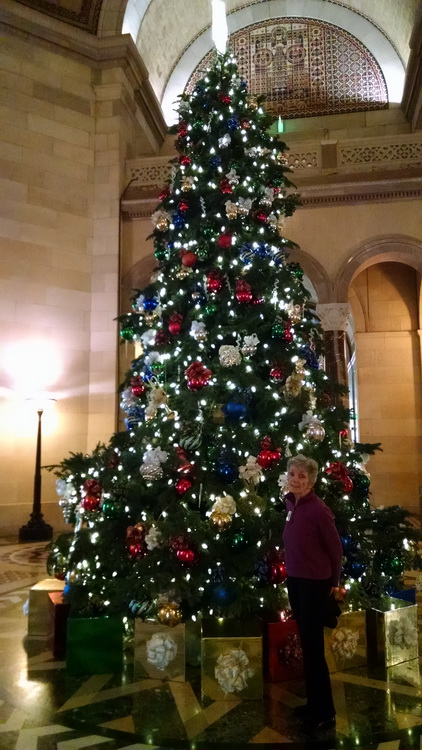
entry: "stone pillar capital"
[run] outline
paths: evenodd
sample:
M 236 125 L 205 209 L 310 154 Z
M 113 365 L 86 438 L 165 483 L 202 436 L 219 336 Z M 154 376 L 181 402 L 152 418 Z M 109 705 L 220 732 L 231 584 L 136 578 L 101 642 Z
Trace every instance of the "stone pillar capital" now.
M 324 331 L 346 331 L 351 315 L 351 307 L 349 303 L 325 303 L 325 304 L 316 304 L 316 312 L 321 321 L 321 324 Z

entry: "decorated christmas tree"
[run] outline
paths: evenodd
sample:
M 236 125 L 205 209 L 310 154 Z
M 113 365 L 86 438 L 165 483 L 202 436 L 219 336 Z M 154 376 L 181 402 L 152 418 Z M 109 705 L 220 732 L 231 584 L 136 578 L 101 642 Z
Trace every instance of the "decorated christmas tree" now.
M 293 244 L 285 235 L 285 222 L 298 204 L 286 158 L 286 145 L 268 133 L 271 124 L 260 99 L 250 95 L 231 55 L 217 55 L 213 66 L 196 85 L 191 95 L 183 94 L 178 105 L 179 121 L 175 128 L 177 152 L 171 182 L 164 187 L 152 218 L 154 247 L 157 266 L 146 289 L 133 291 L 133 312 L 121 316 L 121 339 L 137 344 L 137 354 L 121 388 L 121 402 L 127 430 L 115 434 L 108 445 L 99 445 L 92 455 L 73 454 L 56 468 L 61 507 L 75 531 L 55 542 L 50 558 L 52 572 L 64 575 L 73 614 L 87 615 L 120 612 L 171 624 L 203 616 L 235 617 L 286 608 L 285 573 L 281 536 L 285 518 L 283 499 L 287 459 L 301 452 L 317 460 L 320 470 L 315 491 L 333 510 L 344 547 L 343 579 L 351 601 L 359 605 L 401 586 L 403 570 L 421 566 L 416 545 L 419 535 L 408 512 L 400 507 L 376 508 L 369 501 L 369 476 L 363 464 L 377 446 L 352 444 L 349 431 L 350 413 L 345 404 L 345 389 L 325 374 L 322 332 L 298 263 L 288 261 Z

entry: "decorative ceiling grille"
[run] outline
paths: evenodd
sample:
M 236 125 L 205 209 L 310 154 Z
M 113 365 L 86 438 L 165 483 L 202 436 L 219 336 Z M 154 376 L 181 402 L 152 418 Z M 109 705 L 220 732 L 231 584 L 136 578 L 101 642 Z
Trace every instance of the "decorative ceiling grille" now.
M 230 36 L 230 47 L 236 57 L 241 75 L 248 81 L 250 92 L 257 95 L 265 94 L 267 111 L 284 119 L 299 117 L 346 113 L 387 108 L 388 104 L 387 87 L 380 67 L 368 49 L 349 33 L 327 22 L 304 18 L 285 18 L 255 24 L 239 30 Z M 185 91 L 190 93 L 214 56 L 213 50 L 201 62 L 189 81 Z

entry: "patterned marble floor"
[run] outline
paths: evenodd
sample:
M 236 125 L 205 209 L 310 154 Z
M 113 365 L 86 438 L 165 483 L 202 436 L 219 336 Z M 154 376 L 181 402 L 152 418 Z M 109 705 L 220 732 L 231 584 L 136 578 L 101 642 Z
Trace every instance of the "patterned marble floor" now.
M 321 750 L 422 750 L 422 686 L 419 659 L 388 670 L 371 671 L 363 668 L 331 675 L 338 720 L 336 730 L 306 736 L 290 711 L 303 700 L 303 684 L 299 681 L 268 685 L 264 701 L 201 702 L 198 687 L 198 673 L 193 667 L 187 683 L 164 683 L 148 679 L 134 681 L 129 657 L 121 674 L 74 676 L 67 673 L 64 662 L 54 661 L 43 640 L 26 637 L 27 624 L 23 609 L 31 585 L 45 577 L 43 545 L 16 545 L 0 539 L 0 750 L 155 750 L 239 750 L 250 744 L 269 750 L 306 750 L 310 748 Z

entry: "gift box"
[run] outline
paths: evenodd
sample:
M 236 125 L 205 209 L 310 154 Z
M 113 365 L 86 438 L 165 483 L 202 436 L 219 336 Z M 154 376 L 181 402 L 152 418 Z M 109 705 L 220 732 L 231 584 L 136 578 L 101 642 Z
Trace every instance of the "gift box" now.
M 413 605 L 403 600 L 389 597 L 384 597 L 378 606 L 367 610 L 366 614 L 368 653 L 368 659 L 370 663 L 383 665 L 387 667 L 418 658 L 417 605 Z
M 41 636 L 48 638 L 51 631 L 49 595 L 50 592 L 59 592 L 63 591 L 65 583 L 55 578 L 47 578 L 32 586 L 29 592 L 28 627 L 28 636 Z
M 69 604 L 64 598 L 62 592 L 50 592 L 48 596 L 49 600 L 50 630 L 48 641 L 48 645 L 52 652 L 55 659 L 61 660 L 65 658 L 66 650 L 67 621 L 69 613 Z
M 324 638 L 325 656 L 330 673 L 346 670 L 352 668 L 366 665 L 368 660 L 367 653 L 366 626 L 366 614 L 364 610 L 356 610 L 358 611 L 343 612 L 338 619 L 338 626 L 334 629 L 324 628 Z
M 97 674 L 119 672 L 123 665 L 123 622 L 120 616 L 108 617 L 76 618 L 68 617 L 67 625 L 66 666 L 69 672 L 75 674 Z
M 134 680 L 146 678 L 185 682 L 185 674 L 186 632 L 187 628 L 186 623 L 181 623 L 172 628 L 153 621 L 143 621 L 136 618 L 134 636 Z
M 303 656 L 296 622 L 294 619 L 282 620 L 278 619 L 262 621 L 263 649 L 263 666 L 265 679 L 270 682 L 279 682 L 303 677 Z
M 414 687 L 420 689 L 421 685 L 421 679 L 419 659 L 418 658 L 386 668 L 386 682 Z
M 213 700 L 261 700 L 263 692 L 262 663 L 262 638 L 258 621 L 254 619 L 242 621 L 220 619 L 222 620 L 204 620 L 202 624 L 201 665 L 201 687 L 202 695 Z

